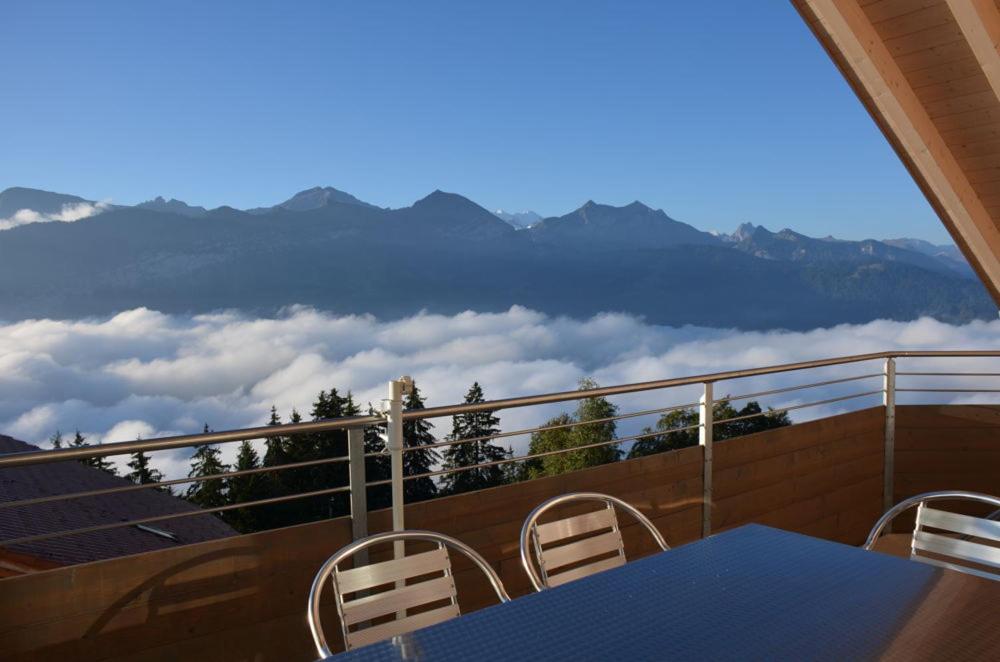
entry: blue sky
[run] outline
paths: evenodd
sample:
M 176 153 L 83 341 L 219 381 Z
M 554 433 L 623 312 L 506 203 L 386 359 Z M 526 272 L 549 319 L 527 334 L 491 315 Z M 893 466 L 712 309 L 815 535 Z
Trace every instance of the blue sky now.
M 56 2 L 23 0 L 5 8 L 0 53 L 0 186 L 32 186 L 127 204 L 162 195 L 208 206 L 252 207 L 274 203 L 312 185 L 332 185 L 378 205 L 404 206 L 436 189 L 459 192 L 490 208 L 533 209 L 544 215 L 562 214 L 590 199 L 620 205 L 639 199 L 699 228 L 730 230 L 742 221 L 846 238 L 912 236 L 947 242 L 947 234 L 878 130 L 787 0 L 696 3 L 547 1 L 543 2 Z

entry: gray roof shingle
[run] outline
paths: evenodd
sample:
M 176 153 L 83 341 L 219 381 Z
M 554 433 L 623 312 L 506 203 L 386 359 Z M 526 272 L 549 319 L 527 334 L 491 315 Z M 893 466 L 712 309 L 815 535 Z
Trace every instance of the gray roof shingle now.
M 154 523 L 153 527 L 174 534 L 175 540 L 130 526 L 6 546 L 2 541 L 26 536 L 181 512 L 197 512 L 198 508 L 187 501 L 153 489 L 146 489 L 122 493 L 57 501 L 31 505 L 0 508 L 0 545 L 14 552 L 64 565 L 69 565 L 162 549 L 236 535 L 236 531 L 213 514 L 176 518 Z M 132 484 L 128 481 L 75 461 L 64 461 L 0 469 L 0 503 L 46 496 L 118 487 Z M 0 434 L 0 455 L 38 450 L 36 446 Z

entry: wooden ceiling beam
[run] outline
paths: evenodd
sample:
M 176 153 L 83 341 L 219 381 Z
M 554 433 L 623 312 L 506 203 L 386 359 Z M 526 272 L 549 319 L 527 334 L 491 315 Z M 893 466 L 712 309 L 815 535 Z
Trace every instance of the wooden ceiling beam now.
M 948 7 L 988 80 L 996 96 L 1000 101 L 1000 53 L 997 48 L 1000 43 L 1000 13 L 994 0 L 946 0 Z
M 990 291 L 995 301 L 1000 305 L 1000 232 L 882 39 L 856 0 L 792 0 L 850 82 L 922 189 L 953 237 Z

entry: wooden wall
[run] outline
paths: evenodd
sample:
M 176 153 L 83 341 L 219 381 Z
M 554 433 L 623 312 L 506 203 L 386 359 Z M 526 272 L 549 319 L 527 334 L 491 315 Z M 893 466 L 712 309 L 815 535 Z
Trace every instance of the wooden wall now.
M 851 544 L 861 544 L 882 511 L 884 408 L 880 406 L 748 436 L 715 444 L 713 530 L 717 531 L 752 522 L 759 523 Z
M 916 406 L 897 406 L 896 459 L 894 490 L 894 503 L 923 492 L 954 489 L 981 492 L 1000 497 L 1000 405 L 948 405 L 942 406 L 920 405 Z M 910 512 L 896 520 L 895 530 L 901 531 L 912 527 L 914 513 Z M 947 509 L 967 510 L 971 514 L 984 514 L 988 507 L 968 509 L 959 504 L 944 504 Z
M 344 518 L 323 522 L 0 580 L 0 660 L 311 660 L 313 655 L 304 617 L 306 598 L 313 574 L 325 558 L 349 540 L 350 522 Z M 715 444 L 713 527 L 716 531 L 754 521 L 853 544 L 861 542 L 881 511 L 883 409 L 878 407 Z M 624 498 L 649 515 L 673 546 L 700 536 L 702 449 L 697 447 L 499 488 L 407 506 L 406 526 L 452 534 L 476 548 L 498 569 L 512 596 L 524 594 L 529 586 L 518 559 L 518 536 L 524 516 L 543 499 L 570 491 L 602 491 Z M 899 407 L 897 498 L 912 491 L 956 486 L 986 491 L 1000 476 L 1000 408 Z M 496 602 L 485 580 L 466 563 L 455 562 L 463 611 L 468 611 Z M 653 551 L 651 542 L 634 524 L 623 528 L 631 558 Z M 388 511 L 370 513 L 371 532 L 389 527 Z M 328 615 L 328 637 L 338 640 L 335 615 Z
M 350 540 L 350 520 L 340 519 L 80 565 L 0 580 L 0 660 L 154 660 L 312 660 L 304 619 L 306 596 L 314 571 L 330 553 Z

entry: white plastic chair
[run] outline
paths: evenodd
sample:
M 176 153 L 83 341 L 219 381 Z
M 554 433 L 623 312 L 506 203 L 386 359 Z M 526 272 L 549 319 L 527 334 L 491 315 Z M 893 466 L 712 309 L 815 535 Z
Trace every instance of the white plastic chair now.
M 552 498 L 542 503 L 529 514 L 522 528 L 520 544 L 521 561 L 535 589 L 539 591 L 624 564 L 626 560 L 623 543 L 616 514 L 616 507 L 626 512 L 646 528 L 663 551 L 670 547 L 650 520 L 634 507 L 618 498 L 598 493 L 571 493 Z M 601 508 L 591 512 L 541 524 L 537 522 L 541 515 L 557 506 L 582 502 L 601 503 Z M 538 563 L 537 571 L 531 557 L 533 551 Z M 575 538 L 572 542 L 564 542 L 570 538 Z
M 921 494 L 907 499 L 894 506 L 880 518 L 870 533 L 864 545 L 864 549 L 871 550 L 882 532 L 895 517 L 913 506 L 917 507 L 915 526 L 911 540 L 911 559 L 917 561 L 1000 581 L 1000 546 L 994 546 L 1000 543 L 1000 522 L 994 519 L 995 511 L 988 519 L 959 514 L 928 507 L 927 502 L 946 500 L 968 500 L 1000 507 L 1000 498 L 980 493 L 961 491 L 941 491 Z M 973 563 L 995 569 L 988 571 L 928 556 L 928 553 L 946 557 L 967 563 Z M 959 535 L 957 537 L 930 532 L 928 528 Z M 974 541 L 973 538 L 992 542 L 992 545 Z
M 347 650 L 377 642 L 460 616 L 457 593 L 453 579 L 448 548 L 456 550 L 468 557 L 487 577 L 501 602 L 510 600 L 498 575 L 481 555 L 457 539 L 429 531 L 412 530 L 372 535 L 345 546 L 324 563 L 315 577 L 310 591 L 307 619 L 318 654 L 324 658 L 332 655 L 323 632 L 320 617 L 320 600 L 323 587 L 329 577 L 332 583 L 345 646 Z M 401 558 L 342 570 L 338 566 L 354 555 L 373 546 L 398 541 L 419 541 L 435 543 L 437 548 Z M 407 616 L 406 610 L 447 601 L 445 605 Z M 394 620 L 364 627 L 369 621 L 392 615 Z M 409 584 L 405 580 L 434 574 L 432 578 Z M 375 593 L 370 590 L 395 584 L 394 588 Z M 344 599 L 348 594 L 356 594 L 353 600 Z

